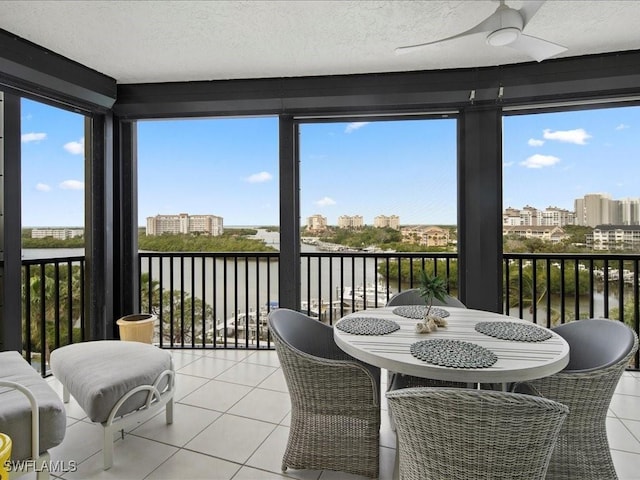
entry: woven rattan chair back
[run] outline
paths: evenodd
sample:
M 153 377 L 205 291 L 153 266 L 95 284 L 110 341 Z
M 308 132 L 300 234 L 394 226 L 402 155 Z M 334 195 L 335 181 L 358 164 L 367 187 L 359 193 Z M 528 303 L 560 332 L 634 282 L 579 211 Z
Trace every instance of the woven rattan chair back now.
M 288 387 L 292 406 L 289 438 L 282 462 L 283 472 L 288 468 L 300 469 L 331 470 L 377 478 L 379 471 L 380 386 L 380 370 L 355 359 L 338 348 L 333 339 L 333 328 L 294 310 L 278 309 L 269 313 L 268 324 Z
M 415 305 L 425 305 L 425 299 L 420 294 L 419 289 L 408 289 L 394 294 L 387 302 L 386 306 Z M 443 302 L 435 298 L 433 300 L 432 305 L 437 306 L 447 306 L 465 308 L 467 307 L 458 299 L 448 294 Z
M 400 480 L 467 480 L 532 480 L 543 479 L 562 424 L 568 413 L 568 408 L 560 403 L 538 397 L 513 393 L 464 389 L 413 388 L 387 392 L 388 403 L 396 422 L 398 439 Z
M 549 468 L 547 478 L 565 480 L 608 480 L 617 478 L 609 447 L 606 428 L 606 418 L 609 406 L 619 380 L 638 348 L 638 337 L 630 328 L 620 322 L 604 319 L 591 319 L 571 322 L 553 330 L 566 339 L 570 346 L 570 363 L 566 369 L 552 376 L 528 382 L 536 394 L 563 403 L 569 407 L 570 414 L 561 431 Z

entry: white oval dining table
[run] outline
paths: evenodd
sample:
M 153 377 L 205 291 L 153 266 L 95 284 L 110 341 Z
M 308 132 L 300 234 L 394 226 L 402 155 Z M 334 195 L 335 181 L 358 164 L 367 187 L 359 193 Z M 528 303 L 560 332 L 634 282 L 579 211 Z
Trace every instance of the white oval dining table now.
M 569 346 L 563 338 L 551 330 L 524 320 L 492 312 L 454 307 L 438 307 L 448 312 L 447 326 L 430 333 L 416 333 L 416 324 L 419 320 L 404 317 L 393 313 L 394 307 L 383 307 L 350 313 L 338 321 L 334 329 L 334 339 L 341 349 L 361 361 L 393 372 L 433 379 L 471 383 L 500 383 L 504 384 L 526 381 L 551 375 L 563 369 L 569 362 Z M 435 365 L 414 357 L 410 350 L 411 345 L 421 340 L 447 339 L 467 342 L 483 347 L 496 355 L 497 361 L 491 366 L 479 368 L 464 368 Z M 542 341 L 521 341 L 496 338 L 476 331 L 475 327 L 478 322 L 512 322 L 530 325 L 550 333 L 551 337 Z M 395 321 L 400 329 L 384 335 L 365 335 L 348 333 L 338 328 L 339 322 L 348 318 L 375 319 L 379 318 Z

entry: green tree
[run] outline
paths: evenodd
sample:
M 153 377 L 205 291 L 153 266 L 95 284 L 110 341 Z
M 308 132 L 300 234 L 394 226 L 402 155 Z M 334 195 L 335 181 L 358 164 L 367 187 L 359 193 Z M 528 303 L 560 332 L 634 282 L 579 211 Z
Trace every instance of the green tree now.
M 531 313 L 548 292 L 546 286 L 546 274 L 542 265 L 537 265 L 535 273 L 535 282 L 534 279 L 534 268 L 530 265 L 522 267 L 522 275 L 518 269 L 510 270 L 508 279 L 509 293 L 509 307 L 516 307 L 522 302 L 522 307 L 528 307 Z
M 434 267 L 434 261 L 428 260 L 423 264 L 422 259 L 402 259 L 398 262 L 390 262 L 388 265 L 388 279 L 387 276 L 387 264 L 382 264 L 378 266 L 378 272 L 382 277 L 387 279 L 391 283 L 399 282 L 405 285 L 419 285 L 421 281 L 421 271 L 425 271 L 430 275 L 434 275 L 437 271 L 437 276 L 444 279 L 449 289 L 457 289 L 458 277 L 458 270 L 457 261 L 449 261 L 449 273 L 447 277 L 447 259 L 436 259 Z
M 625 324 L 635 331 L 635 323 L 636 307 L 635 302 L 632 297 L 627 299 L 625 299 L 622 314 L 622 319 L 620 313 L 621 313 L 619 308 L 612 308 L 609 312 L 609 318 L 613 320 L 623 320 Z
M 197 235 L 172 235 L 168 234 L 156 236 L 139 236 L 139 249 L 143 250 L 159 252 L 239 252 L 243 251 L 256 252 L 264 252 L 277 251 L 272 246 L 265 245 L 263 241 L 244 237 L 244 234 L 248 232 L 255 232 L 255 230 L 242 230 L 238 233 L 231 231 L 219 236 Z
M 58 337 L 60 346 L 81 341 L 81 329 L 79 323 L 81 316 L 82 271 L 79 266 L 72 266 L 70 274 L 67 265 L 59 266 L 56 282 L 56 271 L 54 265 L 46 265 L 43 272 L 39 269 L 29 269 L 28 293 L 25 289 L 25 280 L 24 276 L 27 270 L 23 268 L 22 294 L 23 304 L 22 324 L 23 328 L 23 348 L 27 349 L 26 342 L 30 342 L 32 352 L 44 354 L 48 361 L 50 351 L 58 344 Z M 69 332 L 68 321 L 70 317 L 73 331 Z M 44 334 L 45 345 L 42 344 L 42 328 L 45 328 Z M 71 275 L 71 286 L 69 289 L 69 275 Z M 71 311 L 68 310 L 71 303 Z
M 141 312 L 155 314 L 158 318 L 158 337 L 162 331 L 162 342 L 177 344 L 197 344 L 202 342 L 203 335 L 206 336 L 208 332 L 204 331 L 205 320 L 210 328 L 215 322 L 213 310 L 211 306 L 199 298 L 193 298 L 187 292 L 173 291 L 161 291 L 158 281 L 150 279 L 147 272 L 141 275 Z

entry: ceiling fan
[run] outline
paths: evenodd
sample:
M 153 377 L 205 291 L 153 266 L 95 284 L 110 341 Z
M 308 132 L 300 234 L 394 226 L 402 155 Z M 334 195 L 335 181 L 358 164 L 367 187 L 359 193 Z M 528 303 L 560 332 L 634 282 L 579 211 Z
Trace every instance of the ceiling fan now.
M 455 35 L 435 41 L 414 45 L 399 47 L 394 51 L 399 54 L 407 53 L 438 43 L 470 35 L 482 34 L 486 35 L 486 43 L 491 46 L 512 48 L 526 54 L 539 62 L 567 50 L 567 48 L 543 39 L 524 34 L 523 30 L 545 1 L 524 1 L 522 7 L 518 10 L 508 7 L 504 0 L 500 0 L 500 4 L 494 13 L 471 29 Z

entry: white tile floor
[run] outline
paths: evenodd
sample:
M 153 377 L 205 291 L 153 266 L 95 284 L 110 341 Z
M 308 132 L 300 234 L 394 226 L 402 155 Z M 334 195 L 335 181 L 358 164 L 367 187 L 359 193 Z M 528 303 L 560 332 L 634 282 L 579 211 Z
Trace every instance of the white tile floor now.
M 323 480 L 355 480 L 361 477 L 330 471 L 288 471 L 284 476 L 280 469 L 281 459 L 288 437 L 290 404 L 285 381 L 275 351 L 172 351 L 177 369 L 175 422 L 167 427 L 162 413 L 133 429 L 115 442 L 114 467 L 106 471 L 102 470 L 102 428 L 91 423 L 73 399 L 68 406 L 68 426 L 64 442 L 51 451 L 52 462 L 68 466 L 70 461 L 77 462 L 77 471 L 62 474 L 60 478 L 83 480 L 109 478 L 120 480 L 173 479 L 265 480 L 287 478 Z M 621 380 L 613 399 L 608 420 L 610 446 L 620 480 L 640 479 L 640 372 L 627 372 Z M 385 402 L 383 402 L 380 479 L 392 479 L 395 456 L 395 435 L 389 425 Z M 57 380 L 50 378 L 51 385 L 61 394 L 61 386 Z

